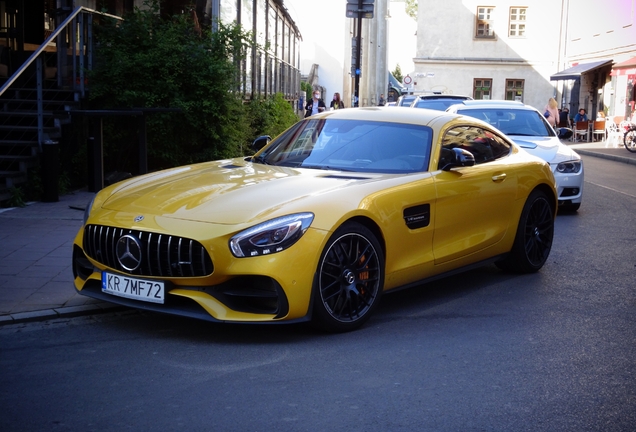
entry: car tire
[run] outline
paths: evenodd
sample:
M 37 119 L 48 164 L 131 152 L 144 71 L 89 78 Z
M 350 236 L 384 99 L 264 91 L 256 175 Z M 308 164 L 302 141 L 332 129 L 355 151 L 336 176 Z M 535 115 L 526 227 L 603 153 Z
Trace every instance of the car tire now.
M 545 193 L 539 190 L 535 190 L 530 195 L 526 202 L 522 211 L 512 249 L 506 258 L 497 262 L 497 266 L 505 270 L 526 273 L 537 272 L 546 262 L 551 249 L 554 232 L 554 212 L 553 205 Z
M 313 307 L 312 322 L 316 327 L 326 331 L 341 332 L 357 329 L 367 321 L 379 302 L 384 284 L 384 256 L 380 244 L 373 233 L 363 225 L 353 222 L 347 222 L 335 231 L 327 243 L 320 257 L 313 287 Z

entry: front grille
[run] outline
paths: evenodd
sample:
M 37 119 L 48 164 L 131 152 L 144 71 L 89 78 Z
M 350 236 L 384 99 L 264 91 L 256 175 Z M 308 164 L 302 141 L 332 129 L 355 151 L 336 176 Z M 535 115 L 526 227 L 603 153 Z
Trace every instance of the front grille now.
M 85 226 L 83 242 L 85 251 L 88 256 L 104 265 L 132 275 L 164 277 L 197 277 L 210 275 L 213 271 L 213 265 L 209 255 L 203 246 L 198 241 L 180 237 L 127 229 L 96 225 Z M 138 241 L 140 257 L 139 265 L 132 270 L 133 266 L 124 267 L 117 256 L 117 243 L 125 235 L 132 237 Z

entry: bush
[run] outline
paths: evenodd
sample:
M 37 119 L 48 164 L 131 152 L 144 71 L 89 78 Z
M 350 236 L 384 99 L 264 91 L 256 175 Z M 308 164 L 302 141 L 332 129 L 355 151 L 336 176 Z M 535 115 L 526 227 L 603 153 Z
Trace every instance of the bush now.
M 255 136 L 262 134 L 276 135 L 298 120 L 290 104 L 279 95 L 267 100 L 245 101 L 239 91 L 240 64 L 251 47 L 251 35 L 235 24 L 228 26 L 219 23 L 217 32 L 205 27 L 198 32 L 187 16 L 179 15 L 166 19 L 159 17 L 157 1 L 150 1 L 147 10 L 136 9 L 122 21 L 108 21 L 97 27 L 97 41 L 95 66 L 90 75 L 90 105 L 98 109 L 163 108 L 178 108 L 181 112 L 156 112 L 145 115 L 148 150 L 148 165 L 150 170 L 209 160 L 233 157 L 249 153 L 249 145 Z M 138 119 L 134 117 L 115 116 L 104 118 L 104 171 L 122 171 L 135 173 L 138 165 L 136 148 Z

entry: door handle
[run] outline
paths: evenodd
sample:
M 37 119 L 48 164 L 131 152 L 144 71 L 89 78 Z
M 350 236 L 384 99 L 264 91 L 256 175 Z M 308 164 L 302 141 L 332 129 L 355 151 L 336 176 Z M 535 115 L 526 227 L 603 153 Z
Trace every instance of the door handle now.
M 504 173 L 501 174 L 493 175 L 492 179 L 494 183 L 495 182 L 501 182 L 505 180 L 506 176 L 506 174 Z

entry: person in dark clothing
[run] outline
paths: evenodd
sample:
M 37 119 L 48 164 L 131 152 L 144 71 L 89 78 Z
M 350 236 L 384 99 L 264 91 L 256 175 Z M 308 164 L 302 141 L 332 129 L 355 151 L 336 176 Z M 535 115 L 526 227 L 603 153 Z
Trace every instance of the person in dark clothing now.
M 560 111 L 559 116 L 559 122 L 558 126 L 561 127 L 571 128 L 570 120 L 569 115 L 569 109 L 566 107 Z
M 321 94 L 319 90 L 315 90 L 312 99 L 309 100 L 305 108 L 306 111 L 305 116 L 306 117 L 317 114 L 324 111 L 326 107 L 324 101 L 320 98 Z
M 335 109 L 341 109 L 345 108 L 344 103 L 341 99 L 340 94 L 336 92 L 330 105 L 330 108 Z

